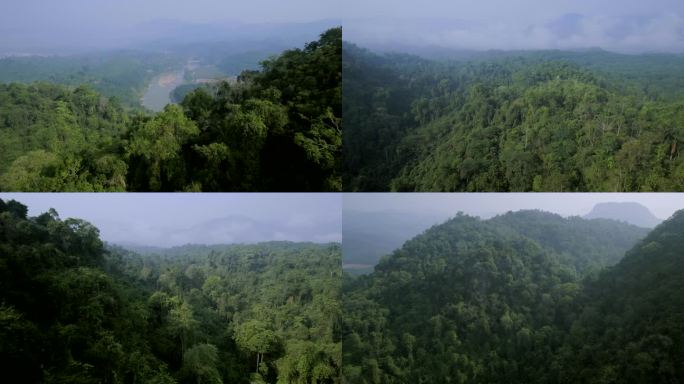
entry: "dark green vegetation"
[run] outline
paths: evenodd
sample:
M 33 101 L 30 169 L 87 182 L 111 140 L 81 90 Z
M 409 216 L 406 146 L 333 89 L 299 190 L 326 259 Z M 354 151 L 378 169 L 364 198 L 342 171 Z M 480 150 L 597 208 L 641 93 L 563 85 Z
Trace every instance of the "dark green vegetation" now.
M 565 218 L 537 211 L 521 211 L 486 220 L 461 215 L 416 237 L 379 263 L 371 275 L 354 278 L 346 276 L 343 288 L 343 381 L 353 383 L 675 383 L 684 377 L 684 295 L 682 284 L 684 277 L 684 210 L 651 231 L 612 220 Z
M 575 52 L 516 52 L 483 54 L 466 60 L 427 60 L 415 56 L 394 54 L 378 55 L 345 43 L 343 59 L 345 133 L 343 173 L 344 190 L 355 191 L 655 191 L 684 190 L 684 157 L 679 156 L 684 140 L 684 57 L 677 55 L 622 55 L 599 51 Z
M 341 352 L 340 331 L 340 246 L 277 242 L 254 245 L 224 246 L 188 246 L 170 250 L 164 254 L 142 256 L 122 249 L 104 246 L 95 227 L 79 219 L 61 220 L 54 210 L 36 217 L 26 217 L 27 208 L 17 201 L 0 202 L 0 366 L 5 375 L 25 383 L 313 383 L 340 383 Z
M 283 191 L 335 191 L 341 189 L 340 163 L 341 151 L 341 27 L 324 32 L 318 41 L 311 42 L 303 49 L 289 50 L 274 58 L 263 62 L 261 71 L 244 71 L 236 84 L 222 83 L 211 92 L 201 88 L 186 95 L 180 106 L 170 105 L 157 115 L 125 112 L 115 100 L 109 99 L 85 87 L 72 88 L 41 83 L 0 85 L 0 190 L 25 191 Z

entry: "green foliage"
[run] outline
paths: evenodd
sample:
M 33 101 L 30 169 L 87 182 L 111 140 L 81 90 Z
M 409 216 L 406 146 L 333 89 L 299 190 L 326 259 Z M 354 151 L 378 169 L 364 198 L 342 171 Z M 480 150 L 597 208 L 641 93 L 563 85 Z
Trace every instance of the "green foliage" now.
M 632 56 L 603 53 L 537 52 L 486 56 L 470 61 L 433 61 L 398 55 L 376 55 L 346 43 L 343 56 L 345 133 L 344 182 L 345 190 L 448 191 L 648 191 L 682 190 L 681 177 L 684 163 L 679 153 L 683 137 L 678 123 L 682 118 L 682 92 L 671 85 L 683 83 L 681 56 L 655 55 Z
M 223 383 L 217 367 L 219 363 L 218 351 L 217 347 L 211 344 L 197 344 L 188 350 L 184 355 L 183 362 L 182 374 L 188 381 L 200 384 L 204 383 L 211 384 L 219 384 Z
M 7 376 L 31 383 L 246 383 L 255 382 L 311 384 L 339 383 L 341 366 L 340 309 L 340 245 L 277 242 L 254 245 L 218 246 L 188 246 L 165 250 L 160 254 L 142 256 L 116 247 L 107 247 L 101 242 L 97 228 L 79 219 L 62 220 L 54 210 L 35 217 L 27 217 L 27 208 L 17 201 L 0 202 L 0 367 Z
M 621 322 L 627 314 L 609 314 L 631 292 L 619 286 L 600 286 L 606 281 L 623 281 L 629 277 L 620 271 L 629 263 L 633 253 L 648 244 L 653 232 L 640 242 L 648 230 L 613 221 L 567 218 L 536 211 L 521 211 L 483 220 L 461 215 L 416 237 L 379 263 L 371 275 L 356 278 L 346 277 L 343 289 L 343 378 L 348 383 L 558 383 L 593 382 L 604 373 L 608 382 L 631 382 L 634 377 L 646 382 L 660 382 L 661 378 L 676 377 L 676 370 L 666 371 L 677 364 L 671 346 L 677 344 L 660 337 L 638 344 L 642 338 L 651 334 L 670 335 L 679 329 L 677 317 L 668 317 L 657 332 L 637 331 L 636 323 L 646 324 L 654 313 L 665 314 L 678 304 L 680 295 L 665 295 L 678 298 L 647 315 L 648 307 L 631 318 L 634 322 L 614 333 L 604 326 L 611 321 Z M 628 371 L 638 360 L 640 376 L 632 376 Z M 617 264 L 596 279 L 597 270 Z M 630 340 L 617 349 L 613 343 L 623 338 Z M 640 265 L 633 270 L 642 273 L 650 267 Z M 616 359 L 626 352 L 631 362 Z M 636 244 L 621 262 L 619 257 Z M 639 292 L 651 292 L 645 283 Z M 659 363 L 665 355 L 669 360 Z
M 197 123 L 201 132 L 195 144 L 194 162 L 200 164 L 193 173 L 200 175 L 200 181 L 203 190 L 282 190 L 341 191 L 341 178 L 339 172 L 341 153 L 341 27 L 324 32 L 318 41 L 307 44 L 305 48 L 286 51 L 279 56 L 263 62 L 261 71 L 247 71 L 242 74 L 237 84 L 222 83 L 213 96 L 201 88 L 189 94 L 182 103 L 187 115 Z M 219 153 L 206 147 L 213 143 L 224 143 Z M 205 159 L 215 162 L 217 167 L 207 168 L 199 161 Z
M 274 347 L 276 341 L 274 332 L 268 329 L 265 323 L 257 320 L 251 320 L 238 326 L 235 331 L 235 339 L 238 346 L 250 352 L 257 353 L 263 353 L 270 352 Z
M 0 85 L 0 189 L 7 190 L 34 191 L 121 191 L 125 189 L 126 163 L 112 153 L 112 147 L 118 145 L 117 137 L 125 131 L 128 117 L 116 103 L 102 97 L 88 88 L 82 87 L 71 89 L 53 85 L 38 83 L 30 86 L 16 84 Z
M 132 173 L 139 169 L 144 176 L 140 181 L 134 179 L 132 183 L 135 189 L 158 191 L 163 190 L 182 190 L 187 179 L 184 160 L 181 153 L 181 148 L 200 133 L 195 124 L 186 117 L 177 105 L 167 105 L 163 111 L 150 120 L 144 123 L 131 139 L 126 153 L 133 158 L 130 162 L 133 166 Z
M 561 362 L 576 372 L 565 381 L 589 382 L 598 377 L 602 380 L 623 383 L 631 382 L 658 383 L 676 381 L 684 374 L 682 343 L 684 339 L 684 316 L 681 286 L 683 268 L 680 249 L 684 244 L 684 212 L 678 211 L 670 219 L 654 229 L 648 236 L 626 254 L 623 260 L 612 269 L 604 271 L 594 280 L 588 283 L 584 294 L 580 301 L 581 307 L 577 321 L 572 325 L 571 333 L 582 338 L 569 338 L 570 347 L 561 356 Z
M 262 63 L 261 71 L 245 71 L 237 82 L 199 88 L 185 95 L 180 106 L 170 105 L 154 116 L 124 111 L 116 100 L 105 98 L 85 86 L 75 88 L 41 83 L 0 85 L 0 190 L 24 191 L 341 191 L 340 163 L 341 155 L 341 27 L 324 32 L 319 40 L 307 44 L 304 49 L 289 50 Z

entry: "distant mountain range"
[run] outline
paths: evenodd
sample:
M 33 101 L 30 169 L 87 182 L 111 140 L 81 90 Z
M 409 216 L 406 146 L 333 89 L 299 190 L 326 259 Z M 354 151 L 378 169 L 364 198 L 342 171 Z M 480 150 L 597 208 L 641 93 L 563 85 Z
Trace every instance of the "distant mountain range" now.
M 2 29 L 3 38 L 0 42 L 0 55 L 41 55 L 97 52 L 115 49 L 137 49 L 159 51 L 186 51 L 190 50 L 205 51 L 208 47 L 234 53 L 252 51 L 266 51 L 274 53 L 301 45 L 303 42 L 315 40 L 322 31 L 341 25 L 341 20 L 322 20 L 306 22 L 254 23 L 227 21 L 208 23 L 193 23 L 176 20 L 158 19 L 138 24 L 130 28 L 102 27 L 96 30 L 87 30 L 55 29 L 50 35 L 27 28 Z
M 595 205 L 591 212 L 584 216 L 585 219 L 593 219 L 598 218 L 611 219 L 628 223 L 645 228 L 653 228 L 662 222 L 663 220 L 656 217 L 647 207 L 635 202 L 610 202 L 608 203 L 600 203 Z

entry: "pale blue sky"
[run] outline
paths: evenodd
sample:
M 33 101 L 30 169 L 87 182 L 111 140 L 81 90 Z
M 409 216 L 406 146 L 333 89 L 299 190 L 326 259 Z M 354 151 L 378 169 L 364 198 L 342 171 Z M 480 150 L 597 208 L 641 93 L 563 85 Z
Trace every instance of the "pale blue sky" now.
M 279 39 L 284 25 L 302 25 L 324 22 L 326 28 L 339 25 L 341 0 L 251 0 L 247 1 L 223 0 L 2 0 L 0 7 L 0 54 L 46 54 L 84 52 L 95 50 L 130 48 L 162 38 L 178 40 L 201 36 L 200 41 L 213 38 L 219 40 L 234 38 L 244 39 L 243 33 L 256 40 Z
M 29 206 L 29 215 L 36 216 L 54 207 L 63 219 L 71 217 L 85 219 L 98 227 L 104 240 L 111 242 L 158 246 L 173 246 L 191 243 L 209 244 L 279 240 L 324 242 L 341 241 L 341 194 L 329 193 L 309 194 L 285 193 L 62 193 L 0 193 L 0 199 L 6 200 L 13 199 Z
M 252 23 L 275 22 L 299 22 L 335 18 L 339 18 L 339 8 L 342 3 L 338 0 L 195 0 L 190 1 L 184 0 L 3 0 L 0 15 L 0 25 L 7 28 L 29 25 L 38 29 L 54 27 L 78 27 L 80 23 L 85 26 L 110 26 L 123 27 L 157 19 L 174 19 L 189 22 L 207 22 L 233 20 Z

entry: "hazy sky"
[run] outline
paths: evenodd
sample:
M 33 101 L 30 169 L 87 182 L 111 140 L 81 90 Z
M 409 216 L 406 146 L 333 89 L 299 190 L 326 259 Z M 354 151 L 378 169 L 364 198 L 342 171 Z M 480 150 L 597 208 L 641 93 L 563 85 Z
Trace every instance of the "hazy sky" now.
M 279 240 L 324 242 L 341 241 L 341 195 L 332 193 L 308 194 L 262 194 L 258 193 L 236 194 L 206 193 L 192 194 L 184 193 L 150 194 L 123 193 L 119 194 L 99 193 L 0 193 L 0 200 L 16 199 L 29 207 L 29 215 L 36 216 L 54 207 L 62 219 L 73 217 L 87 220 L 99 228 L 103 239 L 110 242 L 158 246 L 175 246 L 190 243 L 214 244 Z
M 339 20 L 341 1 L 337 0 L 252 0 L 246 1 L 228 0 L 31 0 L 2 0 L 0 8 L 0 53 L 18 54 L 31 53 L 66 53 L 99 49 L 126 48 L 161 38 L 179 39 L 195 36 L 223 39 L 251 30 L 242 24 L 267 25 L 289 23 L 309 23 L 324 20 Z M 263 34 L 254 38 L 261 39 L 269 34 Z
M 343 195 L 343 209 L 367 212 L 396 211 L 423 213 L 433 213 L 437 216 L 450 217 L 460 211 L 474 215 L 491 216 L 495 214 L 524 209 L 538 209 L 566 216 L 576 215 L 582 216 L 590 212 L 594 205 L 601 202 L 637 202 L 647 207 L 657 218 L 668 219 L 676 210 L 684 209 L 684 193 L 476 193 L 388 193 L 380 194 L 355 193 Z
M 684 1 L 678 0 L 498 0 L 423 0 L 419 2 L 384 0 L 347 0 L 342 11 L 346 40 L 370 46 L 430 46 L 469 49 L 513 49 L 582 48 L 599 47 L 610 50 L 627 52 L 646 51 L 669 51 L 684 52 Z
M 40 0 L 3 0 L 0 15 L 0 25 L 7 28 L 29 26 L 38 29 L 54 27 L 103 26 L 125 27 L 157 19 L 172 19 L 190 22 L 210 22 L 232 20 L 254 23 L 271 22 L 299 22 L 335 18 L 339 18 L 340 0 L 334 0 L 192 0 L 66 0 L 52 1 Z

